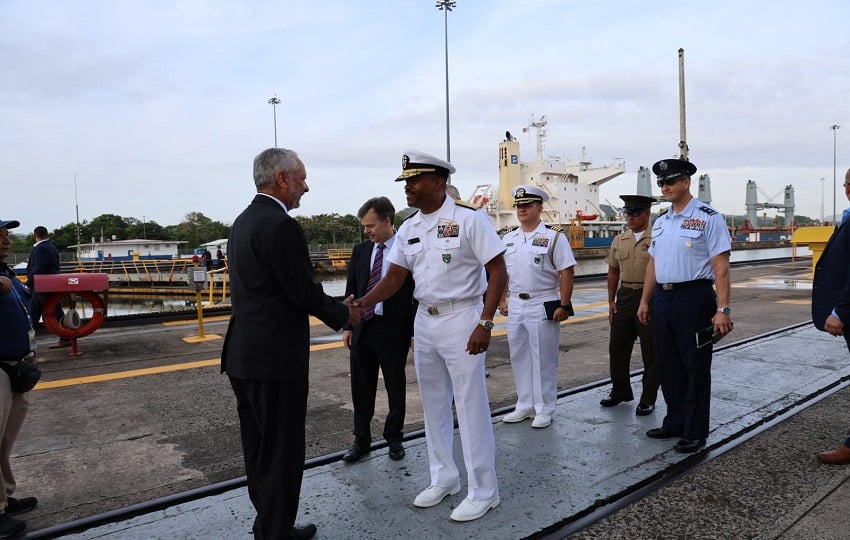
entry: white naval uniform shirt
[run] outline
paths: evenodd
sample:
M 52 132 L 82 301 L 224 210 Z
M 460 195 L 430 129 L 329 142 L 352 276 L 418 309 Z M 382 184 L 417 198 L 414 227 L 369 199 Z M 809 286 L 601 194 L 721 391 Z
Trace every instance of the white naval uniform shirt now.
M 700 279 L 715 279 L 711 263 L 712 257 L 731 250 L 731 239 L 723 215 L 716 210 L 693 197 L 690 202 L 680 214 L 675 214 L 671 209 L 656 219 L 652 229 L 652 238 L 649 252 L 654 259 L 656 283 L 677 283 Z
M 486 289 L 486 279 L 483 266 L 504 251 L 504 246 L 486 214 L 455 203 L 453 199 L 446 197 L 442 206 L 433 214 L 424 217 L 420 211 L 404 222 L 398 231 L 396 240 L 388 256 L 390 262 L 411 271 L 415 282 L 414 297 L 422 304 L 437 304 L 483 296 Z
M 575 266 L 576 262 L 568 240 L 562 233 L 548 227 L 541 221 L 533 232 L 527 233 L 518 228 L 506 234 L 503 238 L 505 249 L 505 259 L 509 276 L 509 290 L 512 295 L 522 292 L 537 293 L 548 291 L 556 293 L 560 283 L 559 271 Z

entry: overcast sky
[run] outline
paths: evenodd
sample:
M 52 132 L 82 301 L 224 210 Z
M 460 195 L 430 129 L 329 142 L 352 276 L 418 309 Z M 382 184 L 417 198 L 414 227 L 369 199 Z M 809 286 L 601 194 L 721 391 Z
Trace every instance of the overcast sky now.
M 75 221 L 74 175 L 81 221 L 106 213 L 176 225 L 192 210 L 229 224 L 253 197 L 252 160 L 259 151 L 274 145 L 273 109 L 267 100 L 277 94 L 277 144 L 297 150 L 307 165 L 309 191 L 298 214 L 353 213 L 369 196 L 386 195 L 403 208 L 402 184 L 394 183 L 405 148 L 445 156 L 444 17 L 431 0 L 340 0 L 242 1 L 0 0 L 0 173 L 5 191 L 0 198 L 0 219 L 19 219 L 25 232 L 41 224 L 52 229 Z M 602 201 L 635 191 L 637 168 L 678 153 L 678 48 L 685 48 L 688 139 L 692 161 L 712 178 L 713 205 L 725 213 L 744 214 L 746 180 L 756 180 L 765 200 L 781 203 L 784 186 L 795 186 L 798 214 L 820 218 L 823 188 L 827 216 L 833 212 L 833 135 L 837 136 L 838 210 L 848 206 L 841 185 L 850 160 L 850 5 L 847 0 L 691 1 L 459 0 L 448 20 L 452 159 L 458 171 L 453 180 L 465 197 L 479 184 L 497 183 L 497 148 L 507 129 L 519 137 L 524 161 L 534 156 L 534 138 L 520 133 L 533 113 L 549 119 L 548 154 L 577 159 L 584 148 L 595 166 L 625 160 L 627 173 L 602 187 Z

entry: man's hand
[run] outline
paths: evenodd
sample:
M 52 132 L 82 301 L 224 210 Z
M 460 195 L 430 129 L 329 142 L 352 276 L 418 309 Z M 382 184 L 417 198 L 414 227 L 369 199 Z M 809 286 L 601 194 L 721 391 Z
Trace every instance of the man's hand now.
M 490 332 L 485 329 L 480 325 L 476 325 L 476 327 L 473 331 L 469 339 L 466 350 L 470 355 L 476 355 L 487 351 L 491 337 Z
M 361 323 L 361 314 L 360 309 L 357 304 L 354 300 L 354 295 L 352 294 L 343 301 L 343 304 L 349 308 L 349 312 L 348 325 L 355 326 Z
M 617 308 L 616 301 L 609 301 L 609 313 L 608 315 L 609 325 L 613 324 L 614 316 L 615 316 L 617 312 Z
M 342 340 L 343 344 L 347 349 L 351 349 L 352 337 L 352 331 L 344 331 L 342 335 Z
M 826 320 L 824 327 L 825 331 L 834 336 L 844 336 L 844 323 L 832 315 L 829 315 Z
M 508 314 L 508 304 L 506 300 L 502 301 L 501 301 L 498 308 L 501 315 L 503 316 L 507 316 Z
M 556 322 L 561 322 L 567 320 L 569 316 L 568 311 L 560 307 L 555 310 L 553 314 L 552 320 Z
M 642 324 L 649 324 L 650 318 L 650 312 L 648 303 L 641 301 L 637 312 L 637 316 L 639 320 Z
M 712 323 L 714 327 L 714 331 L 722 336 L 724 336 L 732 331 L 733 328 L 730 315 L 718 311 L 712 319 Z

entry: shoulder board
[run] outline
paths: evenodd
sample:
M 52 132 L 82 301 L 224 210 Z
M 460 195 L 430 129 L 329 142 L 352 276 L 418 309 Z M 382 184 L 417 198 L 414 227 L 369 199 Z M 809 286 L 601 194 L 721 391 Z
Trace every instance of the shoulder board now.
M 660 216 L 665 214 L 668 212 L 669 208 L 670 207 L 668 207 L 660 210 L 658 215 Z
M 706 205 L 704 205 L 699 207 L 699 210 L 704 212 L 709 215 L 714 215 L 718 213 L 717 210 L 714 209 Z
M 462 200 L 454 200 L 455 204 L 462 207 L 473 210 L 478 210 L 478 207 L 466 202 Z
M 520 227 L 516 225 L 514 226 L 509 226 L 505 227 L 498 231 L 496 232 L 501 236 L 514 231 Z
M 419 212 L 419 209 L 417 209 L 411 213 L 403 219 L 401 223 L 403 223 L 405 222 L 414 216 Z
M 562 226 L 558 225 L 553 225 L 545 224 L 546 228 L 554 230 L 554 231 L 563 233 L 564 232 L 564 228 Z

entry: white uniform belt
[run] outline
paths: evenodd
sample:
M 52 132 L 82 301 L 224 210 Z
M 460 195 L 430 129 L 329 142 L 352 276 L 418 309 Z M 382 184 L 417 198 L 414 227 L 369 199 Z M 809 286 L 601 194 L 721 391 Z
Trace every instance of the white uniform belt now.
M 419 311 L 431 315 L 437 315 L 449 313 L 464 308 L 471 307 L 483 302 L 483 296 L 459 300 L 438 304 L 429 304 L 419 303 Z
M 547 296 L 555 294 L 559 294 L 559 289 L 555 288 L 556 289 L 552 289 L 540 291 L 531 291 L 515 293 L 510 291 L 509 295 L 518 297 L 520 299 L 526 300 L 534 298 L 543 296 Z

